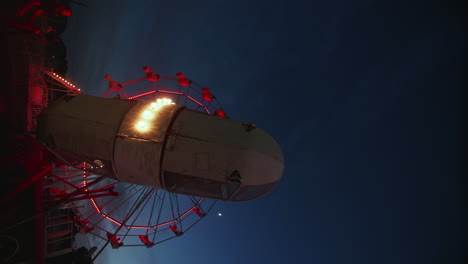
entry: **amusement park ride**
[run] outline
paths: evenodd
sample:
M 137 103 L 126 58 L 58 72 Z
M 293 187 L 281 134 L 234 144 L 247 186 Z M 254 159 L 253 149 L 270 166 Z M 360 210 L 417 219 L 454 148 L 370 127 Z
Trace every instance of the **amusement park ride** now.
M 238 202 L 255 199 L 271 191 L 282 177 L 284 162 L 281 150 L 273 138 L 254 124 L 229 119 L 211 90 L 196 83 L 179 72 L 174 77 L 164 76 L 154 72 L 148 67 L 143 67 L 141 78 L 121 83 L 107 75 L 108 89 L 99 97 L 83 94 L 80 88 L 52 69 L 30 62 L 35 66 L 29 70 L 29 82 L 25 98 L 26 106 L 24 131 L 15 134 L 15 139 L 22 148 L 4 158 L 4 163 L 19 164 L 25 168 L 21 181 L 1 198 L 2 207 L 19 196 L 30 186 L 34 184 L 34 216 L 16 222 L 13 226 L 29 221 L 35 221 L 36 258 L 39 263 L 68 252 L 70 248 L 58 249 L 58 245 L 75 232 L 92 235 L 106 241 L 94 258 L 108 245 L 115 249 L 122 247 L 143 246 L 150 248 L 169 239 L 183 235 L 204 217 L 218 200 Z M 17 115 L 19 111 L 11 110 L 10 115 Z M 68 228 L 57 228 L 68 223 Z

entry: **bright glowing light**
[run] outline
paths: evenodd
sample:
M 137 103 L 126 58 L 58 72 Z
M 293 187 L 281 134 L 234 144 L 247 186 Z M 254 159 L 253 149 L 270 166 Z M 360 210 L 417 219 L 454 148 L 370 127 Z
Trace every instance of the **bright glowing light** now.
M 149 130 L 149 126 L 150 127 L 148 122 L 142 121 L 138 121 L 135 126 L 136 130 L 138 130 L 140 132 L 145 132 Z
M 174 104 L 176 103 L 173 103 L 171 99 L 167 98 L 160 98 L 162 99 L 157 99 L 156 103 L 161 105 L 165 105 Z
M 157 100 L 156 99 L 156 104 L 163 105 L 176 104 L 174 103 L 173 103 L 171 99 L 167 98 L 161 98 Z
M 156 103 L 151 103 L 150 105 L 150 109 L 153 110 L 159 110 L 159 109 L 161 105 L 160 105 Z
M 153 110 L 159 110 L 162 106 L 172 104 L 176 104 L 174 103 L 173 103 L 171 99 L 165 98 L 161 98 L 163 99 L 157 99 L 157 101 L 150 104 L 150 109 Z
M 135 129 L 140 132 L 146 132 L 150 129 L 150 125 L 149 121 L 153 119 L 154 119 L 157 114 L 157 113 L 163 106 L 171 104 L 174 104 L 171 99 L 165 98 L 161 98 L 163 99 L 157 99 L 157 101 L 155 102 L 150 103 L 146 110 L 142 111 L 140 114 L 138 119 L 135 124 Z
M 221 214 L 219 211 L 218 216 L 222 216 L 222 212 Z
M 154 113 L 148 110 L 144 110 L 146 111 L 143 111 L 142 116 L 144 119 L 152 119 L 154 117 Z

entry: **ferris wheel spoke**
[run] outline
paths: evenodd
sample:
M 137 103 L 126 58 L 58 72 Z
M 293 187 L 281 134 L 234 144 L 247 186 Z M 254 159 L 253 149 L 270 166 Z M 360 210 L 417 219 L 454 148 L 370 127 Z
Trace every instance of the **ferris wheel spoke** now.
M 192 203 L 193 203 L 194 206 L 198 206 L 199 204 L 199 203 L 195 197 L 193 196 L 189 196 L 189 198 L 190 198 Z
M 177 209 L 177 217 L 178 221 L 177 221 L 179 224 L 181 230 L 183 233 L 183 230 L 181 218 L 180 209 L 179 205 L 178 194 L 175 194 L 175 200 L 177 201 L 175 201 Z
M 153 214 L 155 206 L 156 206 L 156 201 L 157 193 L 159 190 L 160 189 L 155 189 L 153 196 L 153 199 L 151 209 L 150 216 L 149 216 L 147 225 L 149 226 L 147 227 L 150 227 Z M 146 236 L 148 236 L 149 230 L 149 228 L 146 231 Z M 153 242 L 154 244 L 154 241 Z
M 129 189 L 133 189 L 128 193 L 127 194 L 128 196 L 124 199 L 122 200 L 116 197 L 116 199 L 113 199 L 114 204 L 112 209 L 109 213 L 109 214 L 119 209 L 127 204 L 127 202 L 130 202 L 132 198 L 138 194 L 141 194 L 145 187 L 143 186 L 139 186 L 139 188 L 136 188 L 135 185 L 131 185 L 132 188 Z
M 117 204 L 113 209 L 108 212 L 100 212 L 103 217 L 99 220 L 98 220 L 96 224 L 100 223 L 100 222 L 106 218 L 110 217 L 110 215 L 118 209 L 119 209 L 129 200 L 133 197 L 140 192 L 140 196 L 141 194 L 140 190 L 142 190 L 146 187 L 140 185 L 140 189 L 139 189 L 132 193 L 134 194 L 128 196 L 125 200 Z M 114 199 L 112 200 L 116 201 L 119 199 Z
M 202 199 L 200 198 L 198 198 L 194 196 L 189 196 L 193 205 L 192 209 L 193 208 L 197 208 L 195 209 L 199 210 L 202 215 L 206 214 L 207 212 L 206 213 L 201 203 Z
M 180 97 L 182 93 L 182 86 L 179 85 L 178 92 L 180 94 L 177 95 L 176 104 L 179 104 L 180 100 Z
M 104 176 L 99 176 L 95 175 L 98 177 L 94 178 L 95 177 L 91 178 L 92 180 L 92 181 L 90 184 L 87 179 L 88 179 L 88 175 L 87 177 L 85 173 L 86 187 L 88 188 L 106 179 Z
M 174 194 L 173 193 L 169 193 L 169 199 L 171 210 L 172 215 L 172 219 L 175 219 L 174 208 L 172 198 Z
M 128 213 L 121 224 L 121 226 L 124 226 L 126 223 L 141 205 L 142 205 L 143 201 L 147 200 L 148 195 L 150 194 L 152 189 L 151 187 L 147 187 L 145 186 L 143 191 L 141 192 L 140 193 L 138 197 L 133 204 Z
M 129 219 L 134 213 L 141 205 L 143 201 L 147 198 L 151 190 L 150 191 L 146 191 L 145 195 L 143 190 L 140 194 L 134 203 L 131 209 L 127 215 L 124 220 L 117 229 L 113 233 L 113 237 L 115 237 L 118 233 L 122 227 L 124 227 L 126 223 Z M 106 246 L 110 243 L 111 243 L 111 239 L 108 239 L 107 241 L 97 254 L 95 256 L 92 260 L 92 262 L 100 255 Z M 146 189 L 149 187 L 143 187 Z
M 190 89 L 187 87 L 186 93 L 184 94 L 185 96 L 183 97 L 185 97 L 183 105 L 187 105 L 187 102 Z M 180 86 L 179 86 L 182 90 L 184 88 Z
M 146 192 L 150 194 L 149 195 L 145 195 L 142 199 L 145 201 L 143 205 L 144 206 L 141 206 L 139 211 L 134 218 L 131 224 L 131 226 L 134 226 L 139 217 L 143 211 L 143 210 L 150 199 L 149 199 L 154 192 L 154 190 L 156 189 L 152 188 Z M 122 242 L 125 239 L 129 232 L 130 232 L 131 228 L 127 228 L 127 230 L 125 234 L 122 238 Z M 129 216 L 129 220 L 130 218 L 132 216 Z M 136 208 L 135 211 L 136 213 Z M 148 188 L 150 188 L 149 186 Z M 126 227 L 128 227 L 127 225 Z
M 97 206 L 96 210 L 95 210 L 85 219 L 88 219 L 96 214 L 101 213 L 101 210 L 108 205 L 113 202 L 117 200 L 116 198 L 112 198 L 114 199 L 109 199 L 107 202 L 100 206 L 96 204 Z M 128 186 L 126 186 L 128 187 L 124 189 L 124 191 L 130 188 L 132 186 L 130 185 Z M 92 199 L 92 200 L 95 204 L 94 199 Z
M 154 230 L 155 230 L 154 234 L 153 235 L 152 242 L 155 243 L 155 239 L 156 235 L 159 225 L 159 223 L 161 215 L 165 200 L 166 194 L 168 192 L 164 192 L 163 194 L 163 198 L 161 200 L 161 204 L 158 214 L 158 216 Z

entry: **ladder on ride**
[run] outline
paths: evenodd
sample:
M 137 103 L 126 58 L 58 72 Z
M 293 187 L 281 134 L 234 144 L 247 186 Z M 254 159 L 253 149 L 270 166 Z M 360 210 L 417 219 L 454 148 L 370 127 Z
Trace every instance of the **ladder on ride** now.
M 74 240 L 74 222 L 73 218 L 74 214 L 72 208 L 67 206 L 57 209 L 53 210 L 48 213 L 46 228 L 46 239 L 47 243 L 46 250 L 46 257 L 49 258 L 55 257 L 70 253 L 74 250 L 72 248 Z

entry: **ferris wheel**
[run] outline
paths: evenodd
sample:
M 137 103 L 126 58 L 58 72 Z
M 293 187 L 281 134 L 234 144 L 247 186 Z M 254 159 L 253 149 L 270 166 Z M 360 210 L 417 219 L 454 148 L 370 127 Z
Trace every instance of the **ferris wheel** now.
M 189 230 L 210 212 L 217 201 L 198 196 L 181 194 L 166 191 L 156 187 L 125 183 L 118 180 L 103 176 L 102 169 L 105 165 L 101 160 L 90 160 L 86 162 L 76 162 L 76 157 L 48 149 L 58 157 L 53 164 L 50 173 L 46 176 L 47 188 L 50 200 L 54 203 L 70 202 L 75 213 L 73 221 L 80 233 L 91 234 L 101 239 L 114 248 L 141 246 L 152 247 L 158 244 L 182 235 Z M 105 75 L 109 87 L 100 97 L 111 97 L 122 100 L 147 100 L 158 105 L 176 104 L 185 106 L 186 108 L 223 118 L 227 117 L 222 107 L 210 90 L 190 80 L 181 73 L 177 73 L 175 77 L 163 76 L 153 72 L 149 67 L 144 66 L 144 77 L 124 82 L 117 82 L 108 75 Z M 62 84 L 68 94 L 80 94 L 81 90 L 54 72 L 48 72 L 49 77 L 53 80 Z
M 61 239 L 69 234 L 68 241 L 73 240 L 71 228 L 57 229 L 52 226 L 72 222 L 75 230 L 101 239 L 103 245 L 95 258 L 109 245 L 114 249 L 125 247 L 151 247 L 182 235 L 188 231 L 211 211 L 217 200 L 240 202 L 258 198 L 271 191 L 280 181 L 284 166 L 284 160 L 280 147 L 270 135 L 252 123 L 229 119 L 216 98 L 209 89 L 194 82 L 180 72 L 173 77 L 159 75 L 147 67 L 143 67 L 142 78 L 119 83 L 107 74 L 108 88 L 101 97 L 84 95 L 79 87 L 53 71 L 44 70 L 39 79 L 47 84 L 48 89 L 41 89 L 31 99 L 34 103 L 29 116 L 28 129 L 34 136 L 26 137 L 21 140 L 27 148 L 26 155 L 19 160 L 27 166 L 27 180 L 3 198 L 2 202 L 8 201 L 31 183 L 38 181 L 42 191 L 37 191 L 37 215 L 47 215 L 48 228 L 45 236 L 52 256 L 60 253 Z M 72 210 L 72 220 L 69 213 L 62 216 L 58 210 Z M 62 92 L 60 99 L 55 92 Z
M 94 259 L 109 245 L 113 248 L 141 246 L 149 248 L 184 234 L 208 214 L 218 200 L 240 202 L 255 199 L 271 191 L 280 181 L 284 167 L 284 160 L 280 147 L 270 135 L 252 123 L 229 119 L 210 89 L 200 85 L 181 73 L 165 77 L 144 66 L 140 78 L 124 81 L 105 75 L 109 88 L 99 97 L 85 95 L 79 87 L 64 76 L 65 68 L 57 65 L 46 53 L 48 39 L 44 33 L 54 30 L 46 24 L 45 17 L 34 17 L 33 26 L 9 23 L 9 25 L 33 32 L 32 36 L 26 35 L 22 45 L 10 44 L 18 48 L 11 60 L 17 62 L 12 73 L 10 91 L 0 95 L 0 109 L 4 100 L 9 106 L 3 115 L 10 127 L 5 133 L 8 143 L 3 147 L 2 162 L 5 171 L 13 171 L 13 179 L 7 181 L 7 193 L 0 198 L 4 210 L 13 215 L 20 210 L 18 205 L 28 209 L 20 211 L 33 215 L 20 215 L 3 220 L 1 232 L 12 232 L 1 238 L 12 243 L 9 258 L 16 254 L 20 243 L 35 246 L 34 259 L 39 261 L 72 253 L 74 235 L 78 232 L 98 238 L 104 244 Z M 34 244 L 29 233 L 12 239 L 8 236 L 26 224 L 29 229 L 34 221 Z

